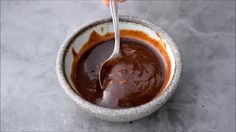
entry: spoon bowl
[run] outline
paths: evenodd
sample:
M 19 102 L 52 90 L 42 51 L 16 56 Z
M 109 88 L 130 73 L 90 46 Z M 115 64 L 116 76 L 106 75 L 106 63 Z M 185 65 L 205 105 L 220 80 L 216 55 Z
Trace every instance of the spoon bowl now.
M 100 66 L 99 73 L 99 83 L 101 87 L 102 90 L 105 90 L 106 85 L 107 87 L 108 79 L 106 79 L 106 76 L 109 76 L 109 74 L 112 68 L 114 63 L 119 60 L 119 57 L 117 56 L 110 56 L 112 57 L 108 59 Z

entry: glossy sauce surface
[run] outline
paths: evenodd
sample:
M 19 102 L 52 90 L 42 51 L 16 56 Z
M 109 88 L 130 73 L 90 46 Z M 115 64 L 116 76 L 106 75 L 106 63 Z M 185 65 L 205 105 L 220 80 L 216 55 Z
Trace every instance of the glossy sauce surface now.
M 113 50 L 114 42 L 113 37 L 105 37 L 108 39 L 103 39 L 99 38 L 98 34 L 94 32 L 91 36 L 94 36 L 89 40 L 94 39 L 102 39 L 98 43 L 90 44 L 90 46 L 84 47 L 84 50 L 78 54 L 73 49 L 74 59 L 72 67 L 71 78 L 76 90 L 80 96 L 92 103 L 100 106 L 112 108 L 134 107 L 135 106 L 141 105 L 150 101 L 160 93 L 166 78 L 165 64 L 161 56 L 161 53 L 157 52 L 154 48 L 142 41 L 137 40 L 128 38 L 121 38 L 121 55 L 118 61 L 115 61 L 109 69 L 107 69 L 107 75 L 105 78 L 105 88 L 103 91 L 100 86 L 98 78 L 99 68 L 103 61 L 105 61 L 111 54 Z

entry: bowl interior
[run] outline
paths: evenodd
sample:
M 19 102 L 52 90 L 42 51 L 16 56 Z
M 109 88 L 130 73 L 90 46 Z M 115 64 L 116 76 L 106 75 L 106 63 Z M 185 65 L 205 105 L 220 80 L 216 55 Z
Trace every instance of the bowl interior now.
M 81 51 L 80 50 L 88 40 L 90 36 L 93 31 L 96 31 L 98 34 L 103 35 L 107 34 L 109 32 L 113 32 L 112 22 L 110 21 L 103 21 L 105 22 L 96 23 L 81 29 L 81 30 L 75 32 L 67 41 L 68 45 L 65 52 L 64 61 L 64 73 L 67 81 L 74 91 L 78 93 L 78 92 L 73 84 L 70 76 L 71 72 L 71 68 L 73 61 L 73 56 L 72 51 L 73 47 L 75 49 L 77 53 Z M 162 39 L 163 43 L 162 47 L 164 47 L 169 57 L 170 61 L 171 68 L 170 71 L 170 75 L 167 83 L 161 93 L 163 92 L 170 82 L 174 74 L 175 65 L 175 61 L 173 52 L 172 52 L 171 48 L 163 38 L 161 32 L 156 31 L 141 24 L 133 22 L 127 21 L 121 21 L 120 24 L 120 29 L 124 29 L 141 31 L 148 35 L 150 37 L 156 40 L 158 40 Z

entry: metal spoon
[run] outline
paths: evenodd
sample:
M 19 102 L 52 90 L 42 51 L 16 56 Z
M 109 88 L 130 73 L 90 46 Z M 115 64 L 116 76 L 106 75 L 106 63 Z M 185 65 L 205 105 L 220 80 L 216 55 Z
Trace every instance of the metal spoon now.
M 120 56 L 120 38 L 119 23 L 118 6 L 116 0 L 110 0 L 109 5 L 110 10 L 112 17 L 114 31 L 115 37 L 115 43 L 113 52 L 111 56 L 106 60 L 104 62 L 100 67 L 99 72 L 99 83 L 102 90 L 106 89 L 103 86 L 104 80 L 106 76 L 106 75 L 110 74 L 108 73 L 110 68 L 114 61 L 117 61 L 119 56 Z

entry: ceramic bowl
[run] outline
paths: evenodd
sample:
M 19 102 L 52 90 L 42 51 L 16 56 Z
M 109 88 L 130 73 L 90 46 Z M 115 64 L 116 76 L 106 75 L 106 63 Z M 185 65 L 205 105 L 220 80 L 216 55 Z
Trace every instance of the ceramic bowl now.
M 79 52 L 81 48 L 85 43 L 88 39 L 93 30 L 100 34 L 105 34 L 108 32 L 113 32 L 112 22 L 111 18 L 96 20 L 81 27 L 77 30 L 65 40 L 60 49 L 57 58 L 56 67 L 58 79 L 62 87 L 65 92 L 76 105 L 87 114 L 97 117 L 101 119 L 109 121 L 122 122 L 130 121 L 142 118 L 152 113 L 160 108 L 164 104 L 165 104 L 174 92 L 177 87 L 181 74 L 182 68 L 182 63 L 180 53 L 175 43 L 168 34 L 159 27 L 155 26 L 152 24 L 143 20 L 134 17 L 126 16 L 120 16 L 120 29 L 125 29 L 138 30 L 142 31 L 151 37 L 158 40 L 161 37 L 164 41 L 166 50 L 170 58 L 171 62 L 171 73 L 170 80 L 167 85 L 163 93 L 149 102 L 145 104 L 139 106 L 128 108 L 118 109 L 114 109 L 98 106 L 89 102 L 82 98 L 74 91 L 74 87 L 70 77 L 72 61 L 73 61 L 72 50 L 73 46 Z M 103 28 L 102 31 L 99 29 Z M 155 34 L 158 33 L 159 35 Z

